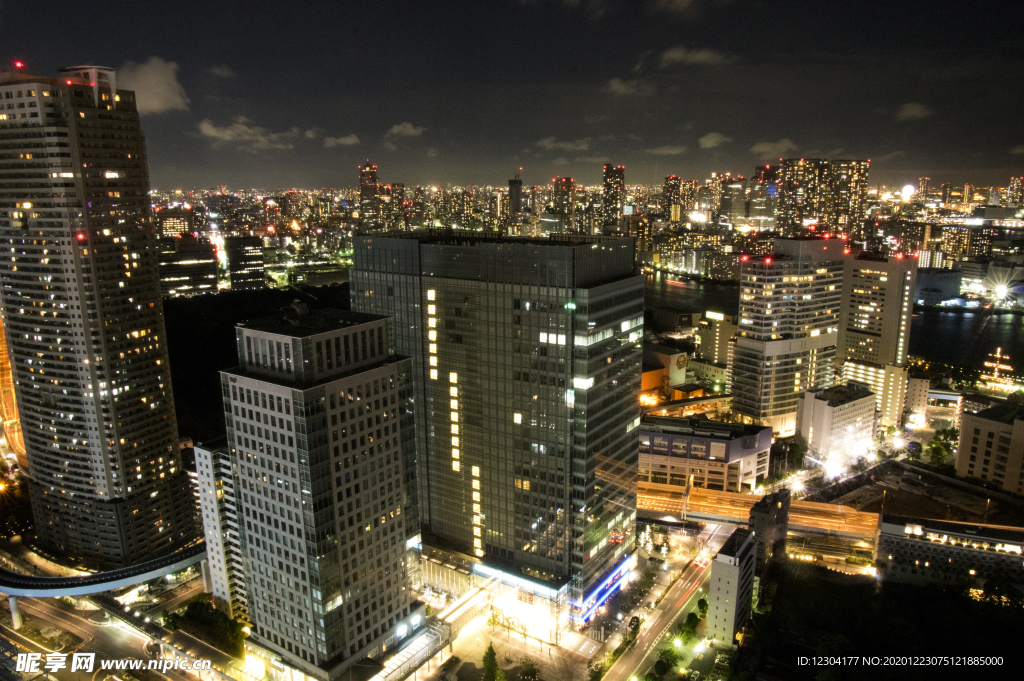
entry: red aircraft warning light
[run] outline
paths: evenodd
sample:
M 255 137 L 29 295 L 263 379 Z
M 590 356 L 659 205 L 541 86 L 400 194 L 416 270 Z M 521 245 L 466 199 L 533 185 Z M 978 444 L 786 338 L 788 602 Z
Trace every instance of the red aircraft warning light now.
M 15 60 L 17 61 L 14 61 L 14 67 L 17 69 L 23 69 L 25 65 L 23 61 L 19 60 Z
M 86 234 L 81 232 L 76 235 L 78 240 L 83 242 L 86 238 Z
M 770 266 L 772 263 L 772 258 L 770 257 L 766 257 L 764 261 L 765 264 Z
M 749 256 L 745 254 L 744 254 L 740 256 L 740 260 L 743 262 L 747 262 L 749 260 Z

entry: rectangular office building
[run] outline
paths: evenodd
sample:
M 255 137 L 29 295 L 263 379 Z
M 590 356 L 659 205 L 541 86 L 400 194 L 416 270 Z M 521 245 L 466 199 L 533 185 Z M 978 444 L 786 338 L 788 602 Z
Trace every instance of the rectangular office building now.
M 394 356 L 390 321 L 378 316 L 330 310 L 310 312 L 298 304 L 284 316 L 240 324 L 237 328 L 239 367 L 221 373 L 228 439 L 236 471 L 236 504 L 252 631 L 249 642 L 311 679 L 332 680 L 340 677 L 359 659 L 379 656 L 398 642 L 410 612 L 403 514 L 410 501 L 404 497 L 402 448 L 413 446 L 409 360 Z
M 396 350 L 413 357 L 417 402 L 418 501 L 424 542 L 466 555 L 488 568 L 548 584 L 557 595 L 556 615 L 524 623 L 536 637 L 555 642 L 570 620 L 585 622 L 624 579 L 634 545 L 635 501 L 644 297 L 642 277 L 637 275 L 633 240 L 559 236 L 544 240 L 486 236 L 478 233 L 443 231 L 356 238 L 351 293 L 353 310 L 395 317 Z

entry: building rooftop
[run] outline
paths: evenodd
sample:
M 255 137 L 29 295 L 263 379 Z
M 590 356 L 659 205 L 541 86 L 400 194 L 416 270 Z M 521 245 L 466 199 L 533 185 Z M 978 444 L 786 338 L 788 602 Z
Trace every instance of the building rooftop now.
M 807 395 L 814 395 L 815 399 L 828 401 L 828 406 L 833 407 L 837 407 L 868 397 L 874 397 L 874 393 L 869 389 L 863 386 L 855 384 L 839 385 L 818 391 L 807 391 Z
M 995 405 L 981 411 L 976 414 L 978 417 L 1003 423 L 1011 426 L 1015 420 L 1024 420 L 1024 405 L 1010 402 L 1003 402 L 1005 403 Z M 968 399 L 966 395 L 964 399 Z
M 993 539 L 1024 544 L 1024 528 L 1020 527 L 983 524 L 945 520 L 940 520 L 888 514 L 882 514 L 880 523 L 901 526 L 920 526 L 922 531 L 941 532 L 961 535 L 965 534 L 975 536 L 981 539 Z
M 765 430 L 772 430 L 767 426 L 721 422 L 711 420 L 701 415 L 690 417 L 658 416 L 646 415 L 642 417 L 640 430 L 645 430 L 644 426 L 655 426 L 659 431 L 683 434 L 692 434 L 704 437 L 709 437 L 725 439 L 737 439 L 743 437 L 756 435 Z
M 320 334 L 386 319 L 382 316 L 337 309 L 310 310 L 303 304 L 296 301 L 289 307 L 283 308 L 278 316 L 240 323 L 236 327 L 299 338 Z
M 747 541 L 752 535 L 752 532 L 746 529 L 741 528 L 737 528 L 727 539 L 717 554 L 736 558 Z
M 445 245 L 471 246 L 483 244 L 513 244 L 547 246 L 577 246 L 591 244 L 611 243 L 629 240 L 629 237 L 610 237 L 587 235 L 553 234 L 547 237 L 537 237 L 502 235 L 494 233 L 485 233 L 468 230 L 446 229 L 421 229 L 410 231 L 396 231 L 360 236 L 367 239 L 400 239 L 415 240 L 421 243 Z

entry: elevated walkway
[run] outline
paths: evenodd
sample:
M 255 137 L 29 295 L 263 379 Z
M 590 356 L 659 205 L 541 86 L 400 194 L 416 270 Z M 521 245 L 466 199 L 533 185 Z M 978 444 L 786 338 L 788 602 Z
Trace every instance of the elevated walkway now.
M 55 577 L 21 574 L 0 568 L 0 592 L 10 596 L 48 597 L 79 596 L 100 593 L 149 581 L 183 569 L 206 559 L 205 541 L 201 541 L 176 552 L 129 567 L 80 576 L 71 577 L 67 576 Z

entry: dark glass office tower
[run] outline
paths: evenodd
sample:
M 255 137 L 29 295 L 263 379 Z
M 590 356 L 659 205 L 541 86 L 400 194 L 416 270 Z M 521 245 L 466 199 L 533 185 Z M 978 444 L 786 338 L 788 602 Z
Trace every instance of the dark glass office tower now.
M 643 312 L 643 280 L 637 275 L 633 240 L 565 236 L 542 239 L 487 237 L 475 232 L 424 232 L 355 238 L 351 296 L 353 310 L 395 317 L 396 352 L 412 356 L 417 389 L 417 481 L 424 543 L 467 554 L 489 574 L 515 575 L 548 586 L 532 591 L 548 601 L 545 619 L 527 623 L 536 636 L 557 640 L 570 618 L 581 623 L 617 588 L 630 564 L 634 544 L 635 500 Z

